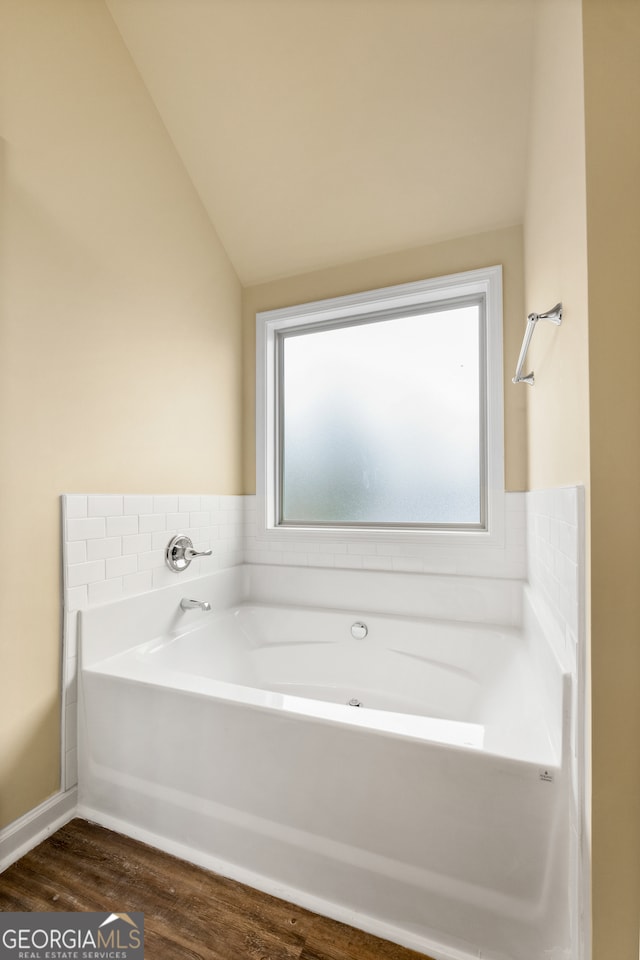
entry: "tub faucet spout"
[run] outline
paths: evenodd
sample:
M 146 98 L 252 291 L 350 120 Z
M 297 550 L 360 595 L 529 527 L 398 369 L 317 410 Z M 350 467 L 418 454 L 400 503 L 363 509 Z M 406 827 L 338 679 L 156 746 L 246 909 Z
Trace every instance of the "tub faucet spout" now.
M 180 603 L 181 610 L 196 609 L 200 609 L 204 611 L 208 611 L 211 610 L 211 606 L 208 602 L 185 598 L 183 598 Z

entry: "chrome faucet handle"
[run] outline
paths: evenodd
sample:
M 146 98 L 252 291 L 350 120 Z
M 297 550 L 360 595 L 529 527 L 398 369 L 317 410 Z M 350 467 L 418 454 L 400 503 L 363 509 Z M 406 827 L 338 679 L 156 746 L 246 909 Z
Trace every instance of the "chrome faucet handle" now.
M 196 551 L 193 546 L 192 540 L 187 535 L 177 535 L 171 539 L 166 549 L 165 556 L 166 562 L 168 567 L 175 572 L 180 572 L 186 569 L 194 558 L 212 555 L 212 550 Z
M 190 547 L 186 547 L 184 551 L 184 555 L 188 560 L 192 560 L 199 557 L 212 556 L 212 550 L 210 549 L 203 551 L 198 551 Z

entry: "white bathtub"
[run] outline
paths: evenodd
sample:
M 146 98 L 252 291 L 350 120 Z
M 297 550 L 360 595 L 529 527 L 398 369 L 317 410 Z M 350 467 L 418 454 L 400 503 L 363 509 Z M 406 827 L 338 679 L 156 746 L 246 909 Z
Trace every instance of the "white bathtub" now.
M 80 803 L 85 815 L 261 888 L 446 960 L 483 957 L 523 960 L 563 957 L 566 943 L 566 782 L 562 753 L 567 684 L 548 651 L 532 650 L 517 627 L 445 621 L 415 615 L 432 601 L 420 594 L 426 582 L 402 578 L 411 617 L 364 611 L 361 601 L 391 607 L 400 582 L 387 573 L 359 580 L 334 570 L 333 599 L 349 595 L 357 602 L 343 610 L 285 604 L 287 573 L 253 569 L 230 571 L 141 598 L 84 612 L 81 621 Z M 212 612 L 178 610 L 183 593 L 212 602 Z M 278 605 L 263 603 L 269 579 L 279 575 Z M 353 638 L 351 626 L 364 621 L 367 637 Z M 445 578 L 428 578 L 435 597 Z M 312 600 L 312 587 L 296 593 Z

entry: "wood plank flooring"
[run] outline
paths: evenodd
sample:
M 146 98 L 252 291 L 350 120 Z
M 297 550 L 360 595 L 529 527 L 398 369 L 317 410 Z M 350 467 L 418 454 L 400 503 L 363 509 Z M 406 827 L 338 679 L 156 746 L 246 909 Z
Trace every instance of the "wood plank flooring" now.
M 426 960 L 422 955 L 323 917 L 210 872 L 86 821 L 76 819 L 66 825 L 0 875 L 0 911 L 142 911 L 145 916 L 145 960 Z

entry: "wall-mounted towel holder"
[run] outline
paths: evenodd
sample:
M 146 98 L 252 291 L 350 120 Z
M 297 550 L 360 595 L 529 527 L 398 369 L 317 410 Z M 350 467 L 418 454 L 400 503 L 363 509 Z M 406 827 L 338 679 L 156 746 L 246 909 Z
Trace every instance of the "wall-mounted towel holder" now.
M 550 310 L 545 313 L 540 314 L 532 313 L 528 315 L 525 334 L 518 361 L 515 376 L 511 379 L 514 384 L 524 382 L 530 385 L 534 385 L 535 380 L 533 371 L 523 377 L 522 372 L 528 348 L 536 325 L 539 320 L 547 320 L 556 325 L 560 325 L 562 321 L 563 311 L 562 303 L 558 303 Z

